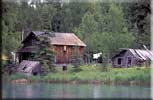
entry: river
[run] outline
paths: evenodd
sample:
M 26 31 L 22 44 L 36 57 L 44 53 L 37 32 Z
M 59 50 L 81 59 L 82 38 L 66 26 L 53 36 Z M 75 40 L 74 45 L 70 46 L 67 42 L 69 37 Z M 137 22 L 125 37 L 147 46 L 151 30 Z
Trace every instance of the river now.
M 20 84 L 6 83 L 4 84 L 3 82 L 2 87 L 2 97 L 5 98 L 110 98 L 135 98 L 139 99 L 139 98 L 143 99 L 146 98 L 150 98 L 151 87 L 150 89 L 150 87 L 130 86 L 126 86 L 120 85 L 116 86 L 100 84 L 75 84 L 55 83 L 24 83 Z

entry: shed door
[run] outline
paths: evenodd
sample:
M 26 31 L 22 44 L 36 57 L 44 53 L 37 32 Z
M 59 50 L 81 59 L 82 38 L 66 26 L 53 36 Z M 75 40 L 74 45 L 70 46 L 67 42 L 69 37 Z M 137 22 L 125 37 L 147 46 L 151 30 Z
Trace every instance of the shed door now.
M 127 57 L 126 63 L 127 67 L 133 66 L 132 65 L 132 57 Z

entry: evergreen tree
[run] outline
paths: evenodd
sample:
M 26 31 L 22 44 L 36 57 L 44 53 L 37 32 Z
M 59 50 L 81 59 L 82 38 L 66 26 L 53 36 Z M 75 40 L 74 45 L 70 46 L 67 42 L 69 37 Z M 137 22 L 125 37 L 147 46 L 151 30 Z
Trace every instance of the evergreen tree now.
M 17 48 L 20 44 L 20 37 L 19 32 L 17 32 L 15 28 L 17 21 L 18 7 L 16 6 L 19 6 L 15 3 L 5 2 L 3 3 L 2 14 L 2 52 L 8 56 L 11 57 L 11 52 L 16 50 Z M 16 46 L 13 45 L 15 44 Z
M 52 47 L 50 43 L 50 39 L 48 37 L 50 36 L 47 36 L 51 34 L 47 33 L 43 35 L 40 35 L 38 38 L 39 40 L 37 44 L 39 47 L 39 49 L 35 55 L 34 59 L 38 60 L 38 62 L 39 60 L 43 68 L 44 72 L 44 74 L 46 74 L 51 71 L 51 72 L 55 72 L 55 69 L 53 63 L 54 65 L 54 59 L 55 61 L 54 55 L 54 51 L 53 53 Z
M 151 12 L 151 0 L 137 0 L 136 2 L 130 3 L 123 3 L 122 5 L 124 9 L 125 15 L 126 16 L 124 16 L 128 23 L 128 27 L 129 29 L 133 34 L 133 35 L 135 38 L 133 47 L 136 48 L 143 48 L 143 45 L 145 45 L 149 48 L 150 48 L 151 38 L 150 39 L 151 34 L 150 30 L 151 20 L 150 22 Z

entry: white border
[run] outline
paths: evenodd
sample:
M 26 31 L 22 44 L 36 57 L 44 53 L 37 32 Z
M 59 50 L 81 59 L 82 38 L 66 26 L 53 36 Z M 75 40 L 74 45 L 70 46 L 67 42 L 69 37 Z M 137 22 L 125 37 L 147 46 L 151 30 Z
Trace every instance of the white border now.
M 151 32 L 151 50 L 153 50 L 153 12 L 152 14 L 153 8 L 153 0 L 151 0 L 151 18 L 150 16 L 151 20 L 151 26 L 150 24 L 151 28 L 150 26 Z M 151 67 L 150 65 L 151 69 L 151 99 L 153 99 L 153 61 L 151 61 Z
M 130 3 L 134 2 L 145 1 L 147 0 L 47 0 L 50 2 L 58 2 L 59 1 L 64 3 L 77 2 L 83 3 L 84 2 L 107 2 L 105 3 L 112 2 L 118 2 L 116 3 L 123 2 L 130 2 L 128 3 L 132 2 Z M 26 2 L 28 1 L 31 2 L 31 0 L 2 0 L 2 2 L 6 2 L 4 1 L 11 2 L 17 2 L 21 1 Z M 45 2 L 45 0 L 40 0 L 41 2 Z M 37 1 L 38 0 L 36 0 L 36 1 Z
M 146 0 L 60 0 L 60 1 L 64 3 L 77 2 L 81 2 L 79 3 L 83 2 L 81 3 L 86 2 L 107 2 L 105 3 L 112 2 L 119 2 L 117 3 L 121 2 L 120 3 L 126 2 L 124 3 L 129 2 L 127 3 L 137 2 L 141 1 L 142 2 Z M 153 12 L 152 14 L 153 8 L 153 0 L 149 0 L 151 1 L 151 18 L 150 16 L 151 23 L 150 27 L 151 37 L 151 49 L 153 52 Z M 151 99 L 153 99 L 153 86 L 152 88 L 153 84 L 153 61 L 151 61 L 151 67 L 150 65 L 151 69 Z M 6 2 L 4 1 L 11 2 L 15 2 L 22 1 L 26 2 L 28 0 L 2 0 L 2 2 Z M 52 2 L 57 2 L 58 0 L 48 0 Z M 42 0 L 40 1 L 44 1 L 46 0 Z

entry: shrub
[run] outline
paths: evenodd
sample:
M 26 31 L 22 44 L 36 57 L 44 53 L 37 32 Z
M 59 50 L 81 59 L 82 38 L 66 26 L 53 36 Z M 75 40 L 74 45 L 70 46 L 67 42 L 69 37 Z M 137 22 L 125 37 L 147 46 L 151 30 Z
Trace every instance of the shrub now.
M 83 60 L 81 56 L 79 55 L 78 50 L 79 49 L 75 48 L 74 52 L 71 58 L 72 58 L 71 61 L 74 67 L 73 66 L 73 71 L 76 72 L 82 71 L 81 70 L 81 68 L 80 67 L 83 62 Z
M 15 73 L 17 74 L 9 75 L 8 78 L 10 80 L 14 80 L 24 78 L 28 79 L 27 78 L 27 76 L 21 73 Z

